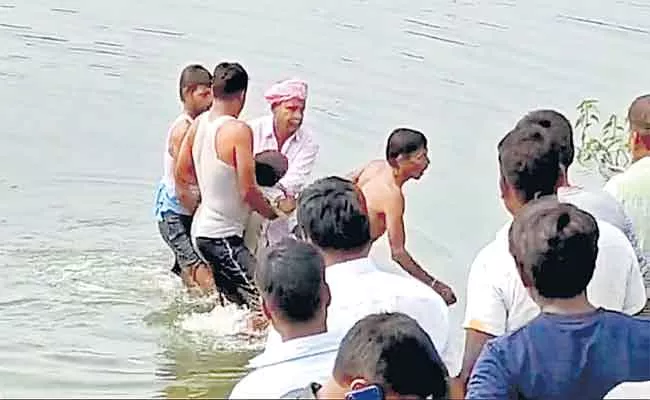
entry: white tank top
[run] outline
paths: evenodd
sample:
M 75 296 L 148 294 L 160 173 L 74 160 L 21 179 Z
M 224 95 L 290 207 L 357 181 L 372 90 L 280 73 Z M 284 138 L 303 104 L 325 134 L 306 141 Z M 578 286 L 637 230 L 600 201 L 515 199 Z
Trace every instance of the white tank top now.
M 210 121 L 210 113 L 205 113 L 199 117 L 197 130 L 193 145 L 192 154 L 201 195 L 201 202 L 196 212 L 192 226 L 192 237 L 222 238 L 233 236 L 243 236 L 244 227 L 250 211 L 249 207 L 241 197 L 235 168 L 227 164 L 218 158 L 215 147 L 215 139 L 221 126 L 226 122 L 236 119 L 230 116 L 222 116 Z
M 184 112 L 176 118 L 168 132 L 165 144 L 163 160 L 163 166 L 164 170 L 162 180 L 163 183 L 166 187 L 170 196 L 175 197 L 175 183 L 174 174 L 175 162 L 170 153 L 170 143 L 173 130 L 176 125 L 183 121 L 186 121 L 191 124 L 193 120 L 188 114 Z

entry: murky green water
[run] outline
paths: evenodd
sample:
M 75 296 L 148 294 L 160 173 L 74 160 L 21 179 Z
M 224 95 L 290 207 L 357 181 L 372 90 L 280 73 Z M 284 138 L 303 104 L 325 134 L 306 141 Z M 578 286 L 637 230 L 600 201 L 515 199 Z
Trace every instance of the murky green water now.
M 258 345 L 223 336 L 234 319 L 229 313 L 204 314 L 205 305 L 189 303 L 168 271 L 169 253 L 159 238 L 151 213 L 152 195 L 161 170 L 161 149 L 168 124 L 177 114 L 177 74 L 186 63 L 199 61 L 210 66 L 223 59 L 240 60 L 251 73 L 251 92 L 245 114 L 250 117 L 267 111 L 261 93 L 270 82 L 296 74 L 310 81 L 309 123 L 317 130 L 322 147 L 318 173 L 342 173 L 382 153 L 384 137 L 398 124 L 422 128 L 430 137 L 432 164 L 425 179 L 408 187 L 408 241 L 417 258 L 456 289 L 462 302 L 453 308 L 453 323 L 460 326 L 467 269 L 477 249 L 489 239 L 505 218 L 496 192 L 495 143 L 526 109 L 553 105 L 573 116 L 573 108 L 583 97 L 599 97 L 611 111 L 623 110 L 635 95 L 648 90 L 647 61 L 650 57 L 650 7 L 642 0 L 576 2 L 552 1 L 369 1 L 311 2 L 292 0 L 223 2 L 152 0 L 132 1 L 0 0 L 0 93 L 3 126 L 0 139 L 0 397 L 213 397 L 227 394 Z

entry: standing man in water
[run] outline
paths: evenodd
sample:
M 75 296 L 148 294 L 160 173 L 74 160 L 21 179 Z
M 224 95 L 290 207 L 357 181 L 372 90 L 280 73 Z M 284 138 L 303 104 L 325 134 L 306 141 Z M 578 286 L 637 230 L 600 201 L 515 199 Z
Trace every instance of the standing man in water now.
M 229 301 L 256 311 L 260 310 L 259 295 L 253 283 L 253 276 L 257 261 L 243 243 L 243 231 L 251 208 L 269 220 L 277 216 L 256 185 L 252 130 L 246 123 L 237 119 L 244 105 L 248 83 L 248 74 L 239 63 L 222 62 L 214 70 L 212 87 L 214 99 L 210 110 L 199 117 L 192 126 L 182 146 L 176 169 L 177 187 L 181 202 L 189 209 L 194 209 L 199 201 L 198 196 L 192 194 L 191 187 L 195 175 L 200 191 L 200 200 L 192 228 L 192 235 L 199 251 L 212 268 L 216 284 Z
M 183 104 L 183 112 L 172 124 L 166 139 L 163 160 L 164 173 L 157 190 L 155 204 L 155 215 L 158 222 L 158 227 L 162 237 L 174 253 L 175 260 L 172 272 L 180 276 L 185 285 L 189 288 L 199 288 L 207 292 L 214 290 L 214 283 L 210 269 L 201 260 L 194 250 L 190 236 L 192 217 L 192 212 L 181 205 L 175 190 L 174 168 L 181 144 L 191 124 L 198 115 L 209 109 L 213 99 L 211 87 L 212 83 L 212 77 L 209 71 L 200 65 L 189 65 L 183 69 L 180 77 L 179 88 L 180 99 Z M 191 190 L 199 190 L 195 186 Z
M 280 151 L 288 159 L 288 169 L 278 185 L 285 193 L 285 198 L 292 198 L 296 196 L 307 182 L 311 175 L 314 164 L 319 151 L 319 147 L 310 129 L 303 124 L 308 90 L 307 82 L 297 79 L 288 79 L 274 84 L 266 91 L 264 95 L 271 108 L 271 114 L 256 119 L 249 122 L 254 136 L 254 153 L 258 154 L 270 150 Z M 266 237 L 269 246 L 277 243 L 290 234 L 290 228 L 288 218 L 279 218 L 269 224 Z M 281 197 L 273 199 L 281 203 L 286 201 Z
M 402 188 L 405 183 L 412 179 L 419 180 L 429 165 L 427 145 L 427 139 L 421 132 L 406 128 L 400 128 L 394 130 L 389 136 L 386 151 L 386 160 L 374 160 L 360 170 L 352 174 L 351 179 L 362 191 L 367 203 L 371 232 L 371 236 L 373 243 L 387 231 L 392 259 L 411 275 L 440 294 L 448 305 L 454 304 L 457 300 L 451 288 L 444 283 L 432 277 L 417 263 L 406 249 L 405 244 L 406 240 L 404 222 L 405 201 Z

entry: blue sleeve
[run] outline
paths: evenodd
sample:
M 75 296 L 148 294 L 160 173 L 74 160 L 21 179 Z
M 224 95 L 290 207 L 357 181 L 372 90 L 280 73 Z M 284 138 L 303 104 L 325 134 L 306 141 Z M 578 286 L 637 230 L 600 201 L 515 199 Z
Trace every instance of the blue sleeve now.
M 498 350 L 495 348 L 494 343 L 488 342 L 484 347 L 472 371 L 467 390 L 466 399 L 507 399 L 512 398 L 509 383 L 509 375 Z

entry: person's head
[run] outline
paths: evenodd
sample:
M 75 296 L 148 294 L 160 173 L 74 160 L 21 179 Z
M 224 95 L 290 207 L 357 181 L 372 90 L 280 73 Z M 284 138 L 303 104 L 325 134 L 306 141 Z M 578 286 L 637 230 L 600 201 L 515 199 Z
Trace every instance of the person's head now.
M 650 155 L 650 94 L 646 94 L 635 99 L 631 105 L 628 112 L 628 119 L 630 127 L 630 133 L 629 144 L 631 151 L 633 160 L 636 161 L 642 158 Z
M 305 188 L 299 196 L 297 206 L 297 220 L 302 236 L 320 249 L 323 253 L 334 252 L 346 252 L 362 254 L 368 250 L 370 243 L 370 228 L 365 199 L 359 189 L 351 181 L 338 177 L 332 176 L 317 180 Z
M 289 238 L 285 238 L 266 252 L 255 273 L 255 283 L 262 298 L 262 309 L 264 313 L 284 340 L 304 334 L 313 334 L 322 332 L 326 330 L 327 308 L 330 302 L 330 291 L 325 279 L 325 266 L 323 258 L 313 246 L 305 242 Z M 305 329 L 316 329 L 318 332 L 305 331 Z
M 526 205 L 514 219 L 509 231 L 509 250 L 515 261 L 522 280 L 534 299 L 540 304 L 557 299 L 571 299 L 583 294 L 594 273 L 598 251 L 599 230 L 596 221 L 592 215 L 572 205 L 558 202 L 553 196 L 535 200 Z
M 257 185 L 264 187 L 273 187 L 278 181 L 284 177 L 288 169 L 288 161 L 287 157 L 277 150 L 268 150 L 260 153 L 255 156 L 255 170 Z
M 427 140 L 423 133 L 413 129 L 405 128 L 397 128 L 391 132 L 387 141 L 386 150 L 386 159 L 391 166 L 396 170 L 399 175 L 407 179 L 413 178 L 419 179 L 427 168 L 429 164 Z
M 215 101 L 232 105 L 234 114 L 235 113 L 237 117 L 243 108 L 245 103 L 249 77 L 243 66 L 238 63 L 226 62 L 222 62 L 215 67 L 213 75 L 213 82 L 212 89 Z
M 306 104 L 308 90 L 308 86 L 305 81 L 298 79 L 288 79 L 276 83 L 267 90 L 264 95 L 271 107 L 274 118 L 274 127 L 278 133 L 289 136 L 295 133 L 300 127 L 303 121 Z
M 562 167 L 562 171 L 565 175 L 574 160 L 575 154 L 575 149 L 572 125 L 568 119 L 558 111 L 547 109 L 533 110 L 527 114 L 517 123 L 517 128 L 528 124 L 539 125 L 545 129 L 541 132 L 546 133 L 546 137 L 554 143 L 559 153 L 559 161 Z
M 560 173 L 559 152 L 553 142 L 549 140 L 544 127 L 534 124 L 524 124 L 511 130 L 499 143 L 497 147 L 500 171 L 500 184 L 501 196 L 505 206 L 512 215 L 516 214 L 521 207 L 533 199 L 543 196 L 555 194 L 560 183 Z
M 373 385 L 380 387 L 385 399 L 423 399 L 430 396 L 434 399 L 446 398 L 448 391 L 448 372 L 429 336 L 413 318 L 401 313 L 371 314 L 356 323 L 347 333 L 341 342 L 334 366 L 332 379 L 323 388 L 323 398 L 344 399 L 346 393 Z
M 182 71 L 179 80 L 179 93 L 180 99 L 187 111 L 194 117 L 195 117 L 210 108 L 213 98 L 211 87 L 212 83 L 212 77 L 209 71 L 203 66 L 197 64 L 193 64 L 185 67 Z

